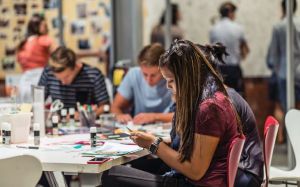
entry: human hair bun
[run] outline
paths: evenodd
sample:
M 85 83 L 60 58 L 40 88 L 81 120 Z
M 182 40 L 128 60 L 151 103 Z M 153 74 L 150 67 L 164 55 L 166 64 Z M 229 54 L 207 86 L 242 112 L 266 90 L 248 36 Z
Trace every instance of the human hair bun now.
M 225 64 L 224 60 L 223 59 L 224 56 L 228 56 L 229 55 L 226 50 L 226 48 L 223 44 L 218 42 L 219 43 L 215 43 L 215 44 L 210 46 L 211 52 L 214 57 L 217 58 L 218 61 L 224 64 Z

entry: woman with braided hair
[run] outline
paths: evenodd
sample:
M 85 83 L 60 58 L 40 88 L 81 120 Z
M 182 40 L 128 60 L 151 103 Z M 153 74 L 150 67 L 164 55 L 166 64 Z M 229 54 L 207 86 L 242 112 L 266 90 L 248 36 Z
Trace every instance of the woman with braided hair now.
M 102 176 L 102 182 L 103 186 L 193 186 L 226 186 L 227 178 L 227 157 L 230 144 L 235 137 L 242 133 L 241 124 L 235 110 L 230 101 L 224 85 L 221 78 L 204 55 L 194 43 L 186 40 L 175 40 L 169 48 L 160 58 L 160 69 L 167 82 L 167 87 L 172 91 L 175 96 L 176 102 L 176 110 L 174 120 L 176 131 L 179 137 L 180 143 L 177 150 L 170 147 L 159 138 L 149 134 L 140 132 L 132 133 L 131 139 L 141 147 L 148 149 L 151 153 L 155 154 L 172 169 L 164 175 L 156 175 L 132 168 L 121 166 L 114 167 L 107 171 Z

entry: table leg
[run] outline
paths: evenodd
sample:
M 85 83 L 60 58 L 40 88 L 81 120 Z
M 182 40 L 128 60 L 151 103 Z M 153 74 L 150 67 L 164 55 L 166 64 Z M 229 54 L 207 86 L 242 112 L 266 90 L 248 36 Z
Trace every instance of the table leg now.
M 48 182 L 51 187 L 67 187 L 63 174 L 60 172 L 56 172 L 46 171 L 44 172 Z
M 101 185 L 101 179 L 102 173 L 95 174 L 93 173 L 94 174 L 88 173 L 81 173 L 79 174 L 80 182 L 80 186 L 83 187 L 93 187 Z

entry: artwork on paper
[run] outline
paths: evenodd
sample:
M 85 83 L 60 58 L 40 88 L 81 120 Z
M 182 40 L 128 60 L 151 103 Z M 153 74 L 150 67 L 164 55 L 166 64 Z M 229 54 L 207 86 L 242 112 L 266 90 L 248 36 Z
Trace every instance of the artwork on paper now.
M 85 29 L 85 25 L 84 21 L 73 21 L 71 24 L 71 33 L 73 34 L 77 34 L 77 35 L 79 34 L 83 34 Z
M 43 5 L 44 9 L 51 9 L 58 8 L 59 2 L 58 1 L 60 0 L 43 0 Z
M 15 14 L 18 15 L 26 15 L 27 11 L 27 4 L 23 3 L 21 4 L 15 4 L 14 6 Z
M 90 23 L 92 33 L 97 34 L 101 33 L 102 29 L 102 27 L 100 19 L 95 19 L 91 21 L 91 25 Z
M 86 18 L 87 16 L 87 7 L 85 3 L 79 3 L 81 4 L 77 4 L 76 8 L 77 12 L 77 17 L 80 18 Z
M 79 39 L 78 42 L 78 49 L 85 50 L 86 49 L 90 49 L 90 44 L 88 39 Z
M 13 70 L 15 67 L 15 58 L 13 57 L 4 57 L 1 61 L 1 63 L 2 69 L 7 71 L 8 70 Z

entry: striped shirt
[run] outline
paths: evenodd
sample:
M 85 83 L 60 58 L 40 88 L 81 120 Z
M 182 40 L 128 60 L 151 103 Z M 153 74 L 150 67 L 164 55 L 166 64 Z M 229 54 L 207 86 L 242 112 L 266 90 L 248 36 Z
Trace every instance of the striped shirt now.
M 39 81 L 39 85 L 45 87 L 45 100 L 50 96 L 53 100 L 60 99 L 64 104 L 64 108 L 69 108 L 73 107 L 76 108 L 76 102 L 80 102 L 80 104 L 103 104 L 109 102 L 109 98 L 106 87 L 105 83 L 105 79 L 101 72 L 97 69 L 89 66 L 84 63 L 81 69 L 73 81 L 70 85 L 63 85 L 60 80 L 57 79 L 49 67 L 46 67 L 43 72 Z

